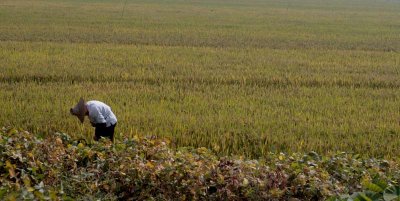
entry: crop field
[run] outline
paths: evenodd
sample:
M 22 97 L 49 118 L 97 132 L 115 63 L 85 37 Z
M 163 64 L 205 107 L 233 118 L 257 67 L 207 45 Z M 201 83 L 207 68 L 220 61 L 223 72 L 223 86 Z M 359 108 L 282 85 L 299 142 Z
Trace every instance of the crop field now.
M 88 100 L 100 100 L 110 105 L 118 118 L 117 138 L 154 135 L 168 138 L 173 146 L 206 147 L 221 155 L 232 154 L 258 158 L 269 152 L 307 152 L 330 153 L 345 151 L 379 157 L 394 158 L 400 151 L 400 0 L 231 0 L 62 0 L 0 0 L 0 126 L 12 126 L 43 135 L 58 131 L 68 133 L 74 137 L 92 140 L 93 130 L 87 120 L 83 125 L 69 113 L 69 108 L 76 104 L 80 96 Z

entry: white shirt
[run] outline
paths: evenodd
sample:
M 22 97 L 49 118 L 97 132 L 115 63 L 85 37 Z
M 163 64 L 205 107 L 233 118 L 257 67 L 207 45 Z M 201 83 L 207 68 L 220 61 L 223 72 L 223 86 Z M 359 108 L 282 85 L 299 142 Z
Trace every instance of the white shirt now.
M 99 101 L 94 100 L 86 102 L 86 103 L 89 115 L 88 114 L 90 122 L 95 123 L 106 123 L 106 127 L 108 127 L 117 123 L 117 119 L 113 112 L 112 112 L 110 107 L 104 103 Z

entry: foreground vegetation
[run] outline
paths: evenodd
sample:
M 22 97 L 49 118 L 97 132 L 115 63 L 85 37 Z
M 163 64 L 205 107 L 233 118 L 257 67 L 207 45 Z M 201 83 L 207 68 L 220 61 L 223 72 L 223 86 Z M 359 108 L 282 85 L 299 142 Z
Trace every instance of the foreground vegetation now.
M 346 195 L 352 194 L 349 199 L 372 200 L 391 200 L 400 197 L 399 185 L 400 179 L 400 171 L 397 163 L 379 159 L 366 159 L 359 156 L 343 153 L 326 156 L 320 156 L 314 152 L 306 154 L 294 154 L 290 155 L 267 153 L 264 160 L 249 160 L 244 158 L 218 157 L 206 148 L 182 148 L 177 151 L 170 149 L 167 142 L 159 139 L 135 137 L 111 144 L 106 140 L 89 145 L 72 139 L 67 134 L 57 133 L 42 139 L 29 132 L 3 128 L 0 133 L 0 200 L 9 200 L 35 199 L 42 200 L 145 200 L 149 199 L 162 200 L 286 200 L 294 199 L 303 200 L 347 200 Z
M 344 151 L 388 158 L 397 156 L 400 151 L 399 133 L 400 70 L 400 30 L 398 14 L 400 10 L 399 1 L 381 0 L 375 1 L 307 0 L 297 1 L 251 0 L 157 1 L 126 1 L 104 0 L 87 1 L 83 0 L 37 0 L 1 0 L 0 8 L 0 123 L 18 127 L 40 135 L 62 131 L 90 141 L 93 131 L 90 124 L 80 125 L 76 118 L 69 115 L 68 110 L 81 97 L 101 100 L 111 105 L 118 118 L 117 139 L 144 134 L 170 138 L 173 147 L 187 146 L 207 147 L 222 155 L 231 154 L 258 158 L 269 152 L 307 152 L 312 150 L 322 153 Z

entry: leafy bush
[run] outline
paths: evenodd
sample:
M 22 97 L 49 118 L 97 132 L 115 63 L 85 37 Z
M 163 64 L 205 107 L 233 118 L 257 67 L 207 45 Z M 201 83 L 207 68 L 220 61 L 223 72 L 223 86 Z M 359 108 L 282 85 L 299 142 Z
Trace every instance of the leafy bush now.
M 400 180 L 400 174 L 397 163 L 379 159 L 364 159 L 356 155 L 341 153 L 323 157 L 313 152 L 306 154 L 292 154 L 292 155 L 269 153 L 261 160 L 250 160 L 238 157 L 218 157 L 206 148 L 183 148 L 176 150 L 169 149 L 168 142 L 160 139 L 136 137 L 112 144 L 105 140 L 90 145 L 71 139 L 67 134 L 59 133 L 40 139 L 29 132 L 3 128 L 0 132 L 0 199 L 5 200 L 35 199 L 40 200 L 93 200 L 97 199 L 116 200 L 141 200 L 145 199 L 168 200 L 283 200 L 293 199 L 308 200 L 340 199 L 339 195 L 352 194 L 365 188 L 378 190 L 382 198 L 390 194 L 381 193 L 385 187 L 387 191 L 399 189 L 395 186 Z
M 391 201 L 396 200 L 396 201 L 400 200 L 400 188 L 399 186 L 395 186 L 389 185 L 385 182 L 381 180 L 375 178 L 373 182 L 368 182 L 364 183 L 364 190 L 360 192 L 356 192 L 351 195 L 345 195 L 335 196 L 328 199 L 330 201 Z

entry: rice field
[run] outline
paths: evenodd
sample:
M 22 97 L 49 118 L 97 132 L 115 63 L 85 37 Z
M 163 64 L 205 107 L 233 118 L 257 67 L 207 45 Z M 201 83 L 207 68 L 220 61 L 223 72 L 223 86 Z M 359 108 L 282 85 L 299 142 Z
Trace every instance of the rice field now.
M 100 100 L 110 105 L 118 118 L 117 138 L 153 135 L 169 138 L 174 146 L 208 147 L 217 153 L 261 157 L 268 152 L 300 152 L 315 151 L 322 153 L 344 151 L 389 158 L 397 156 L 400 150 L 400 18 L 400 0 L 334 0 L 330 1 L 318 0 L 213 0 L 148 0 L 120 0 L 1 0 L 0 8 L 0 126 L 18 127 L 44 135 L 59 131 L 68 133 L 75 137 L 91 140 L 94 131 L 88 122 L 83 125 L 68 112 L 81 96 L 88 100 Z

